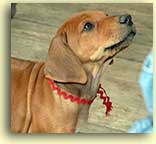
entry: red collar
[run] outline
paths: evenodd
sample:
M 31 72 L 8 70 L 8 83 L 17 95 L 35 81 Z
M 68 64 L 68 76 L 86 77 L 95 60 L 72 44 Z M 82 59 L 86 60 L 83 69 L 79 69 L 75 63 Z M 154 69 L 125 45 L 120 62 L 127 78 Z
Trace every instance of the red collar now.
M 61 90 L 58 86 L 56 86 L 54 82 L 50 80 L 48 80 L 48 84 L 51 85 L 52 90 L 58 92 L 56 93 L 60 96 L 63 96 L 65 100 L 66 99 L 70 99 L 71 102 L 77 102 L 77 104 L 84 104 L 84 105 L 86 104 L 91 105 L 94 100 L 96 97 L 96 95 L 93 99 L 87 100 L 84 98 L 79 98 L 79 96 L 74 96 L 71 94 L 68 95 L 66 92 L 62 91 Z M 107 116 L 109 112 L 110 112 L 112 108 L 112 102 L 110 100 L 109 96 L 107 96 L 106 92 L 102 87 L 100 83 L 97 93 L 98 94 L 100 95 L 100 99 L 104 100 L 103 101 L 103 105 L 107 106 L 106 107 L 106 111 L 105 113 Z

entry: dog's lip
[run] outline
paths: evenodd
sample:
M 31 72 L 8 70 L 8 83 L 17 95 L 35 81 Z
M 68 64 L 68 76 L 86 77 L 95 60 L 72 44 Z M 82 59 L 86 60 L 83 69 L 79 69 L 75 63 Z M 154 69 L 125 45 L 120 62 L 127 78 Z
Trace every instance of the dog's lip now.
M 111 59 L 118 53 L 123 49 L 127 47 L 129 44 L 127 44 L 125 45 L 124 44 L 127 40 L 127 42 L 132 40 L 136 33 L 135 29 L 133 30 L 132 30 L 124 37 L 122 41 L 119 42 L 108 47 L 104 49 L 104 52 L 108 50 L 112 50 L 115 49 L 116 51 L 116 53 L 109 57 L 105 59 L 104 57 L 103 59 L 103 63 L 104 63 L 110 59 Z M 122 47 L 121 48 L 122 43 L 125 46 Z
M 118 47 L 123 43 L 128 40 L 129 37 L 132 36 L 134 37 L 136 33 L 136 31 L 134 30 L 132 30 L 123 38 L 124 39 L 119 42 L 108 47 L 104 49 L 104 52 L 108 50 L 111 50 Z

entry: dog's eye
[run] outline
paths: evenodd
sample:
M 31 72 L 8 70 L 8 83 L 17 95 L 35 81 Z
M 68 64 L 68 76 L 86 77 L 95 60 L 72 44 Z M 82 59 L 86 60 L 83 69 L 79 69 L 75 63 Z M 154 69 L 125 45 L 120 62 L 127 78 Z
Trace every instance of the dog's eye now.
M 93 29 L 94 27 L 94 25 L 92 23 L 88 22 L 84 25 L 83 30 L 84 31 L 89 31 Z

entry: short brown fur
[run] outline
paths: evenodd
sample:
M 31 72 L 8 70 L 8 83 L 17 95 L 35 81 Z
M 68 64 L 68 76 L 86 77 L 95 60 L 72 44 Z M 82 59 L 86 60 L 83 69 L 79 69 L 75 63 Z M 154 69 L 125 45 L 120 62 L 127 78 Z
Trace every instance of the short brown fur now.
M 130 35 L 128 39 L 122 44 L 112 49 L 106 49 L 113 45 L 122 41 L 129 32 L 134 31 L 134 25 L 130 26 L 119 23 L 119 16 L 108 16 L 100 11 L 84 11 L 73 16 L 69 19 L 59 28 L 50 45 L 48 53 L 48 57 L 46 62 L 36 62 L 23 60 L 12 58 L 11 63 L 11 128 L 12 132 L 35 133 L 73 133 L 82 122 L 87 121 L 89 108 L 89 105 L 79 105 L 63 98 L 58 96 L 51 88 L 46 79 L 52 79 L 61 89 L 69 94 L 78 95 L 82 98 L 90 99 L 95 96 L 101 76 L 105 68 L 108 64 L 108 60 L 113 58 L 116 54 L 124 48 L 128 47 L 134 35 Z M 89 31 L 83 31 L 83 28 L 86 22 L 94 23 L 94 28 Z

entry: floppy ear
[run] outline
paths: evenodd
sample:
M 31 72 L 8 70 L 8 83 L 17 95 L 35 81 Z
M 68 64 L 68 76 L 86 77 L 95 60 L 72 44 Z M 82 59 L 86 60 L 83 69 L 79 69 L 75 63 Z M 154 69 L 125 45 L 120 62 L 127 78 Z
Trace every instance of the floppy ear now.
M 45 64 L 45 67 L 44 72 L 46 77 L 56 81 L 63 82 L 68 82 L 83 83 L 81 84 L 86 83 L 87 79 L 87 76 L 79 59 L 72 51 L 68 45 L 67 42 L 67 38 L 66 33 L 61 33 L 63 34 L 57 34 L 53 39 L 50 45 L 50 47 L 48 53 L 48 58 Z

